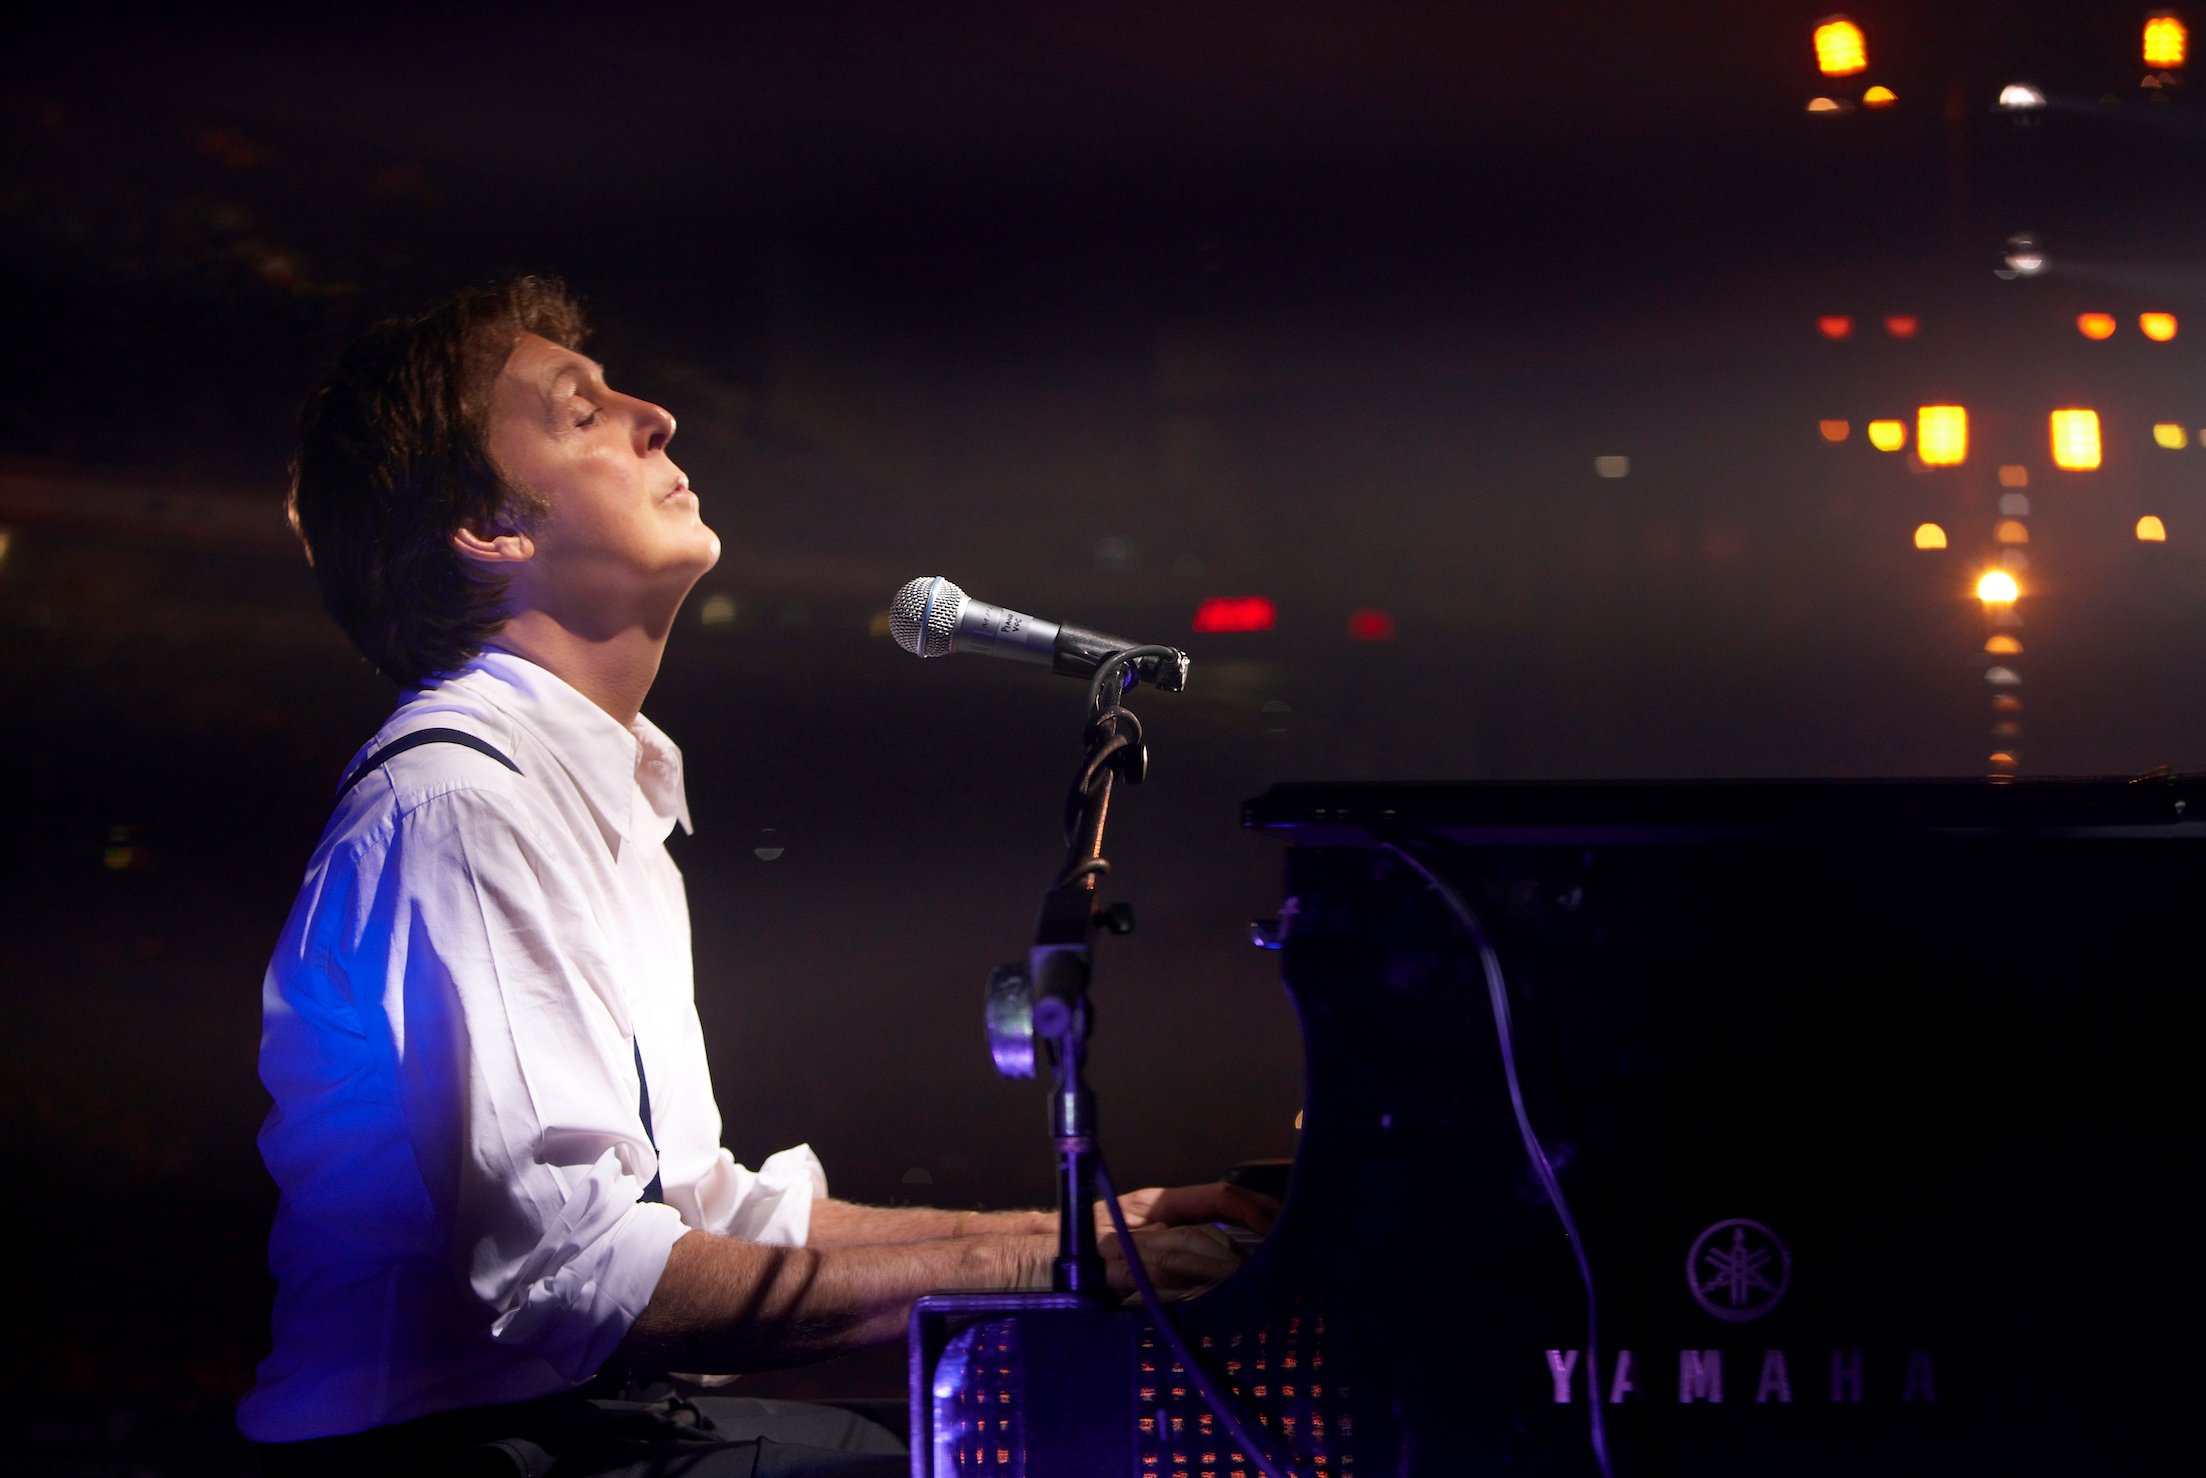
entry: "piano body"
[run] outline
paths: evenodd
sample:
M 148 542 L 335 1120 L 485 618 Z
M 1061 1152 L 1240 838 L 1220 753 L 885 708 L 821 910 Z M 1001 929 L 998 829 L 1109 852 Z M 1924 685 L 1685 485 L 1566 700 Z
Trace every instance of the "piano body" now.
M 1288 836 L 1279 944 L 1306 1051 L 1305 1115 L 1284 1215 L 1239 1275 L 1171 1312 L 1184 1336 L 1259 1422 L 1275 1457 L 1297 1474 L 1591 1474 L 1590 1403 L 1599 1402 L 1615 1473 L 1688 1475 L 2135 1471 L 2197 1449 L 2201 1289 L 2194 1046 L 2183 1005 L 2206 981 L 2195 911 L 2206 897 L 2206 783 L 1886 782 L 1276 787 L 1245 806 L 1244 825 Z M 1224 1477 L 1256 1474 L 1138 1314 L 1054 1308 L 1043 1297 L 933 1301 L 914 1318 L 915 1473 Z M 1402 852 L 1446 882 L 1484 927 L 1504 976 L 1525 1103 L 1584 1236 L 1599 1312 L 1594 1356 L 1577 1262 L 1518 1137 L 1485 973 L 1463 922 Z

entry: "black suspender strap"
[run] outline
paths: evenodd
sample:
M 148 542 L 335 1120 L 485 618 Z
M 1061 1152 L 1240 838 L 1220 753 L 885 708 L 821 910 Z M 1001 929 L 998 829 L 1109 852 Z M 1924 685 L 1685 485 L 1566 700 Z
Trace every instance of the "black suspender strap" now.
M 400 753 L 431 743 L 453 743 L 476 751 L 494 759 L 516 774 L 522 773 L 514 761 L 487 741 L 473 734 L 458 729 L 433 727 L 409 732 L 375 751 L 354 770 L 341 787 L 336 798 L 340 801 L 373 771 Z M 657 1148 L 651 1113 L 648 1085 L 644 1070 L 639 1041 L 632 1037 L 639 1083 L 639 1115 L 644 1132 L 656 1155 Z M 656 1168 L 640 1199 L 646 1203 L 660 1203 L 664 1201 L 662 1175 Z
M 648 1087 L 640 1051 L 640 1040 L 632 1037 L 639 1083 L 639 1112 L 643 1128 L 656 1156 L 657 1148 L 652 1119 Z M 639 1198 L 642 1203 L 660 1203 L 664 1201 L 662 1175 L 655 1164 L 653 1176 Z
M 427 728 L 408 733 L 375 751 L 355 769 L 342 785 L 336 798 L 340 801 L 367 776 L 396 755 L 425 744 L 442 742 L 457 744 L 493 758 L 516 774 L 522 773 L 514 761 L 487 741 L 473 734 L 450 728 Z

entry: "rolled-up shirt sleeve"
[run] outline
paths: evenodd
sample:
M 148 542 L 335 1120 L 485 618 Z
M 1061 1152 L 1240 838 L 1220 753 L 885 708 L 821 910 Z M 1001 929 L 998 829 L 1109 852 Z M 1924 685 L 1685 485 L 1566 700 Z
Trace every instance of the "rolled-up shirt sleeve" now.
M 356 988 L 381 975 L 381 1011 L 406 1132 L 458 1286 L 476 1303 L 492 1340 L 527 1350 L 571 1382 L 587 1379 L 611 1354 L 651 1296 L 675 1240 L 688 1230 L 674 1207 L 640 1201 L 658 1161 L 641 1119 L 631 1012 L 588 884 L 531 840 L 539 824 L 521 799 L 489 789 L 463 789 L 436 796 L 399 819 L 354 938 Z

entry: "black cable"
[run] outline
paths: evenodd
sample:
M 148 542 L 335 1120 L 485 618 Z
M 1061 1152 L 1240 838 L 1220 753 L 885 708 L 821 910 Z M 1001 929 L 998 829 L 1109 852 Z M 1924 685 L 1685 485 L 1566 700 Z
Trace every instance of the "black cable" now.
M 1220 1390 L 1167 1317 L 1131 1236 L 1100 1149 L 1095 1152 L 1093 1178 L 1116 1234 L 1128 1269 L 1146 1314 L 1193 1385 L 1220 1420 L 1237 1449 L 1269 1478 L 1299 1478 L 1293 1470 L 1281 1467 L 1243 1421 L 1238 1400 Z
M 1104 711 L 1103 700 L 1105 687 L 1112 679 L 1117 678 L 1128 664 L 1146 657 L 1167 657 L 1176 658 L 1180 655 L 1176 649 L 1154 644 L 1131 648 L 1114 654 L 1100 663 L 1091 683 L 1089 699 L 1089 712 L 1095 715 Z M 1124 683 L 1121 677 L 1118 691 L 1123 692 Z M 1114 704 L 1117 694 L 1113 693 Z
M 1108 873 L 1111 865 L 1105 858 L 1097 857 L 1084 860 L 1066 871 L 1058 880 L 1056 886 L 1062 888 L 1072 885 L 1084 877 L 1094 875 L 1099 877 Z
M 1597 1468 L 1604 1478 L 1612 1478 L 1598 1375 L 1598 1319 L 1594 1280 L 1588 1256 L 1550 1158 L 1535 1133 L 1522 1092 L 1516 1058 L 1512 1019 L 1500 959 L 1481 921 L 1459 893 L 1405 847 L 1382 837 L 1380 843 L 1405 861 L 1439 894 L 1470 938 L 1479 957 L 1494 1017 L 1509 1097 L 1525 1152 L 1573 1250 L 1586 1298 L 1586 1348 L 1590 1441 Z

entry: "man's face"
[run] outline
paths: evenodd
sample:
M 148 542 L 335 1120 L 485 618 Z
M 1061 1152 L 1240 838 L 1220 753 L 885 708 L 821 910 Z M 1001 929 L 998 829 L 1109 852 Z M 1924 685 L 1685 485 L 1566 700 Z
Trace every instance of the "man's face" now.
M 509 599 L 556 614 L 573 629 L 592 634 L 671 610 L 720 556 L 720 539 L 701 519 L 698 498 L 665 450 L 677 423 L 657 405 L 609 389 L 600 364 L 531 333 L 521 336 L 493 386 L 487 443 L 504 475 L 548 504 L 548 512 L 527 532 L 534 551 L 510 571 Z

